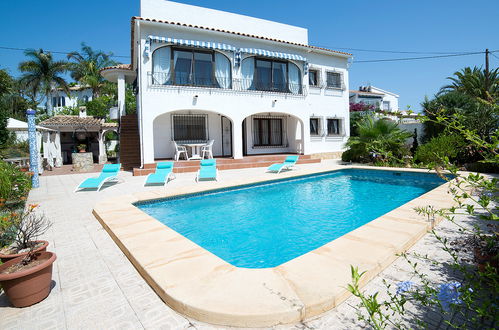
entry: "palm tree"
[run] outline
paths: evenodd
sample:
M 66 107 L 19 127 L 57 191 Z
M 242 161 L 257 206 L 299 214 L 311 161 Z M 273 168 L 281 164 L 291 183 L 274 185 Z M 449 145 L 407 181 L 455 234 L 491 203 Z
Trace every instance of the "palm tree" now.
M 466 67 L 460 71 L 455 72 L 453 77 L 447 77 L 453 83 L 442 87 L 439 93 L 440 94 L 446 93 L 452 91 L 457 91 L 472 97 L 479 98 L 488 102 L 497 102 L 499 99 L 499 67 L 487 73 L 480 68 L 474 67 L 475 68 Z
M 30 49 L 30 50 L 25 51 L 25 55 L 32 59 L 19 63 L 19 70 L 24 73 L 20 79 L 21 84 L 34 95 L 42 94 L 47 100 L 47 113 L 52 116 L 52 102 L 50 102 L 50 95 L 53 90 L 57 88 L 63 89 L 67 93 L 69 93 L 68 85 L 66 81 L 62 76 L 68 69 L 68 63 L 65 61 L 54 61 L 50 52 L 46 53 L 41 49 L 39 50 Z
M 99 96 L 102 87 L 105 82 L 99 71 L 106 66 L 116 65 L 116 62 L 110 59 L 113 53 L 105 53 L 101 51 L 95 51 L 89 46 L 82 42 L 81 47 L 81 52 L 75 51 L 68 54 L 67 58 L 74 61 L 70 63 L 71 77 L 83 85 L 89 86 L 92 89 L 93 97 Z
M 367 116 L 358 123 L 357 130 L 359 136 L 351 136 L 346 144 L 357 159 L 369 159 L 370 155 L 375 154 L 383 157 L 382 160 L 386 160 L 390 157 L 400 158 L 407 153 L 406 140 L 413 134 L 402 130 L 398 127 L 397 123 L 390 120 L 382 119 L 376 119 L 372 116 Z

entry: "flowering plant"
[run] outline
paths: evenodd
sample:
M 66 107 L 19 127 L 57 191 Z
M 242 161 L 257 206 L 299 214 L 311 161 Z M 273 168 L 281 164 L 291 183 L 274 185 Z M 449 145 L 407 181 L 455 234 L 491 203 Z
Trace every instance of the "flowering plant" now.
M 439 328 L 444 326 L 448 328 L 481 329 L 497 328 L 499 324 L 499 313 L 497 299 L 499 295 L 498 261 L 499 181 L 496 177 L 470 173 L 464 174 L 455 166 L 450 163 L 448 157 L 442 156 L 438 161 L 430 165 L 442 179 L 449 181 L 449 193 L 453 196 L 454 203 L 453 207 L 438 209 L 432 206 L 415 208 L 416 212 L 426 216 L 433 227 L 435 219 L 443 219 L 459 233 L 454 239 L 449 239 L 448 232 L 433 228 L 432 235 L 439 245 L 444 258 L 414 253 L 401 255 L 410 267 L 411 280 L 397 283 L 395 293 L 391 288 L 393 284 L 384 281 L 386 290 L 381 290 L 373 294 L 367 294 L 360 290 L 360 279 L 364 275 L 352 266 L 352 282 L 347 289 L 361 301 L 357 308 L 359 319 L 368 323 L 375 329 L 397 328 Z M 490 140 L 484 140 L 474 131 L 469 130 L 461 124 L 457 114 L 452 117 L 437 116 L 434 121 L 461 135 L 477 148 L 483 151 L 485 162 L 499 164 L 499 131 L 497 130 L 490 136 Z M 432 279 L 422 268 L 440 269 L 438 282 Z M 427 317 L 431 314 L 441 318 L 437 325 L 433 322 L 434 317 Z M 456 179 L 451 180 L 444 173 L 444 169 Z M 381 296 L 388 297 L 382 300 Z
M 375 110 L 375 106 L 374 105 L 366 104 L 362 102 L 358 102 L 360 103 L 350 103 L 350 112 L 360 112 L 373 111 Z

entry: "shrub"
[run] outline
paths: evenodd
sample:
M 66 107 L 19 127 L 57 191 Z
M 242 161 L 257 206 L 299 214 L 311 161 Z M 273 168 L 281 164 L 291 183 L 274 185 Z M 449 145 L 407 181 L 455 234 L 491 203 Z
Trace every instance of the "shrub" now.
M 25 172 L 20 171 L 20 169 L 11 164 L 1 161 L 0 162 L 0 208 L 5 207 L 18 207 L 23 205 L 31 187 L 31 180 Z
M 401 130 L 395 122 L 388 120 L 380 119 L 376 119 L 371 116 L 368 116 L 361 119 L 358 124 L 358 136 L 351 136 L 346 144 L 350 151 L 345 155 L 345 159 L 351 156 L 351 160 L 362 161 L 367 161 L 372 160 L 387 164 L 397 160 L 403 163 L 402 159 L 409 153 L 405 143 L 407 138 L 411 137 L 412 133 Z
M 438 164 L 442 163 L 444 157 L 446 157 L 453 163 L 456 161 L 457 157 L 461 150 L 465 146 L 465 142 L 462 136 L 457 135 L 440 135 L 431 139 L 429 142 L 418 147 L 414 157 L 416 162 L 420 162 L 425 164 L 429 164 L 433 163 Z

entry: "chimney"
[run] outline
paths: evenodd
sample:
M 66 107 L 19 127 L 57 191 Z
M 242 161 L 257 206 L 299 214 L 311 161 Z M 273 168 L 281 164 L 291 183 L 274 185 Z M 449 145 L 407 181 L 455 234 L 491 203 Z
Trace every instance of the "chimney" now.
M 86 108 L 85 106 L 80 106 L 79 109 L 79 117 L 87 117 Z

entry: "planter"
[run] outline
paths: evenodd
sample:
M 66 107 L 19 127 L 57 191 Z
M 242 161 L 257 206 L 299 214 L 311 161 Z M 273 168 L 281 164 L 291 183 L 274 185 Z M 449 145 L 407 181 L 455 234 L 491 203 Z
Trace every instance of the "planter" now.
M 84 153 L 87 151 L 85 149 L 81 149 L 80 151 L 79 149 L 79 153 Z
M 0 265 L 0 283 L 13 306 L 18 307 L 26 307 L 38 303 L 47 297 L 50 292 L 52 277 L 52 267 L 53 263 L 56 259 L 56 254 L 51 252 L 43 251 L 45 252 L 37 252 L 36 256 L 38 260 L 44 261 L 31 268 L 10 274 L 2 274 L 2 271 L 21 261 L 23 257 L 19 257 L 9 261 L 4 264 Z
M 497 254 L 496 255 L 488 254 L 484 254 L 480 248 L 475 247 L 474 250 L 474 254 L 475 260 L 477 263 L 479 270 L 483 272 L 486 268 L 486 264 L 490 264 L 489 265 L 497 270 L 499 267 L 499 262 Z
M 25 256 L 30 252 L 28 251 L 25 252 L 16 254 L 6 254 L 0 253 L 0 260 L 4 263 L 16 258 Z M 34 252 L 42 252 L 46 251 L 46 249 L 49 243 L 48 241 L 40 240 L 38 241 L 34 241 L 37 242 L 43 242 L 43 245 L 34 250 L 36 251 Z

